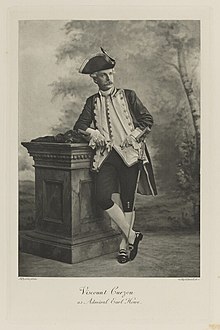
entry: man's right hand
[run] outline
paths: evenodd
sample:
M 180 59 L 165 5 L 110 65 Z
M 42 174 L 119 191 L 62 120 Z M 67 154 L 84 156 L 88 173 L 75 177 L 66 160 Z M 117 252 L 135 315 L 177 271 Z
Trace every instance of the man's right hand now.
M 106 145 L 106 141 L 104 136 L 99 132 L 100 131 L 96 129 L 96 130 L 89 128 L 85 131 L 88 132 L 90 135 L 90 140 L 89 144 L 92 148 L 99 147 L 104 147 Z

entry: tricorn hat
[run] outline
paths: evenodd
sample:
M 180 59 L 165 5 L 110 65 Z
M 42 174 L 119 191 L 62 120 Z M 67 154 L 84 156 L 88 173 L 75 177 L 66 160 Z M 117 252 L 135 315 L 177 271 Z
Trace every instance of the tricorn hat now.
M 110 69 L 114 67 L 116 62 L 114 62 L 116 61 L 112 58 L 101 48 L 101 52 L 91 56 L 84 61 L 79 70 L 80 73 L 87 74 L 91 74 L 98 71 Z

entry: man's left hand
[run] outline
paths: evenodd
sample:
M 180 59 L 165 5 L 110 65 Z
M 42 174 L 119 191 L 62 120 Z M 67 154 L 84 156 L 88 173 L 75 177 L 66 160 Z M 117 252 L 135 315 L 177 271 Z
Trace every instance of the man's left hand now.
M 132 146 L 133 148 L 138 150 L 140 146 L 139 145 L 134 136 L 130 135 L 128 135 L 122 143 L 121 145 L 121 149 L 123 149 L 127 147 Z

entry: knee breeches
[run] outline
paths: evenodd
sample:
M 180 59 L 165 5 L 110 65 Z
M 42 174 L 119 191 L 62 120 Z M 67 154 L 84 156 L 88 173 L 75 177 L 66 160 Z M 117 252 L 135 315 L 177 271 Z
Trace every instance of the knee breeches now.
M 120 186 L 120 194 L 123 210 L 125 212 L 130 212 L 133 210 L 134 198 L 137 180 L 138 172 L 138 165 L 137 163 L 130 167 L 126 166 L 122 159 L 114 149 L 113 149 L 106 160 L 103 163 L 97 175 L 96 180 L 96 195 L 97 201 L 100 207 L 104 210 L 108 209 L 113 206 L 112 195 L 116 190 L 118 183 Z

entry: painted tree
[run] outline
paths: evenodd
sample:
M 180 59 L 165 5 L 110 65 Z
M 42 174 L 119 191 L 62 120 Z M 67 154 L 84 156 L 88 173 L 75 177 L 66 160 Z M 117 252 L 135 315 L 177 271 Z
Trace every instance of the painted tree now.
M 198 64 L 200 43 L 199 32 L 199 21 L 192 21 L 188 22 L 178 21 L 168 22 L 165 21 L 161 22 L 157 22 L 157 28 L 153 27 L 155 35 L 159 37 L 160 42 L 158 55 L 162 61 L 176 70 L 182 84 L 189 107 L 195 134 L 195 162 L 197 171 L 199 174 L 200 145 L 200 118 L 199 95 L 196 95 L 193 88 L 193 84 L 195 80 L 193 75 Z M 190 67 L 190 63 L 194 63 L 194 67 Z
M 179 154 L 176 173 L 178 182 L 186 198 L 192 202 L 195 222 L 195 226 L 199 226 L 199 214 L 200 158 L 200 115 L 199 92 L 198 82 L 194 77 L 199 61 L 199 49 L 200 45 L 199 30 L 199 21 L 184 22 L 175 21 L 173 22 L 161 22 L 157 23 L 157 29 L 153 32 L 161 38 L 159 49 L 164 51 L 158 55 L 163 62 L 175 70 L 180 79 L 188 105 L 181 108 L 176 114 L 175 123 L 177 128 L 176 133 L 175 145 L 178 149 Z M 189 110 L 194 131 L 194 136 L 190 135 L 189 124 L 189 117 L 185 110 Z M 176 134 L 182 134 L 181 138 Z

